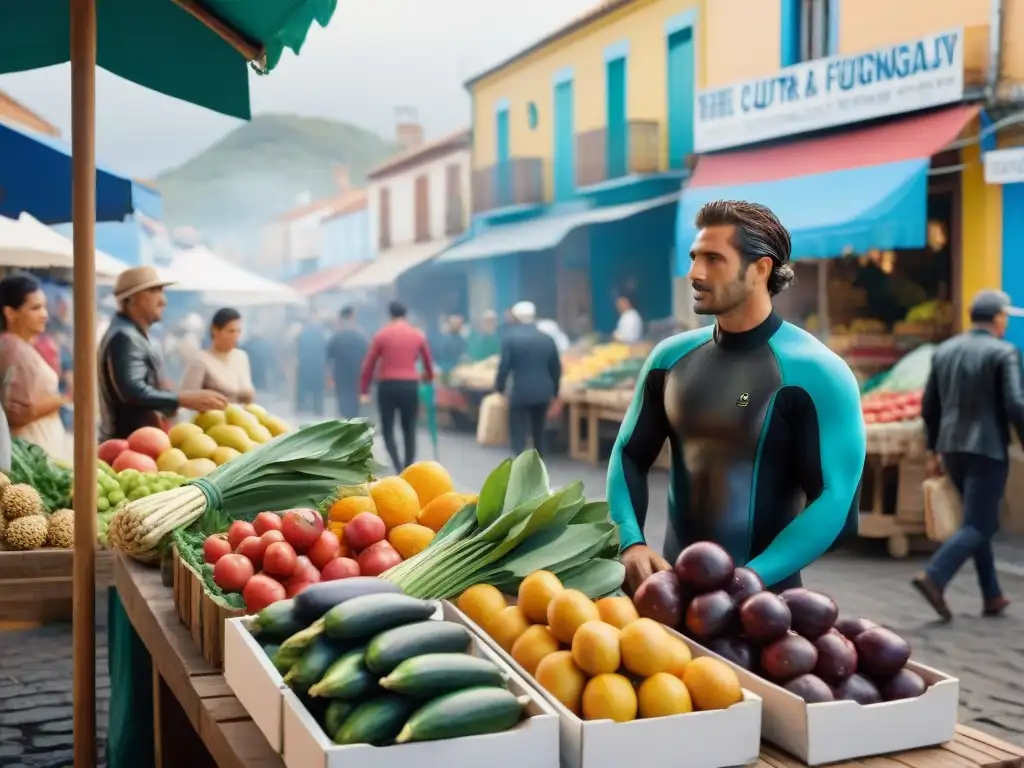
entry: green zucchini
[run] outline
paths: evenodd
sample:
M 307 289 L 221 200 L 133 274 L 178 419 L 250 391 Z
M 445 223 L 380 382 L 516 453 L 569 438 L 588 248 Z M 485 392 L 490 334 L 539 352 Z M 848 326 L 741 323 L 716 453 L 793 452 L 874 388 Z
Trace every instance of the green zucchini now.
M 279 646 L 274 654 L 271 658 L 274 666 L 280 674 L 284 675 L 298 662 L 302 655 L 303 651 L 292 648 L 283 648 Z
M 465 653 L 468 647 L 470 639 L 469 631 L 462 625 L 440 620 L 428 620 L 395 628 L 376 636 L 367 647 L 365 662 L 370 671 L 380 676 L 388 675 L 400 664 L 407 659 L 425 654 L 444 653 Z
M 280 645 L 282 650 L 287 650 L 287 652 L 302 652 L 317 638 L 324 634 L 324 623 L 323 619 L 319 619 L 306 628 L 299 631 L 283 640 Z
M 325 637 L 319 637 L 310 644 L 296 664 L 292 667 L 284 678 L 284 682 L 290 686 L 299 690 L 307 689 L 321 679 L 329 668 L 346 650 L 347 647 Z
M 343 699 L 358 699 L 377 691 L 377 679 L 366 667 L 364 663 L 365 648 L 357 648 L 346 653 L 332 663 L 320 679 L 309 690 L 310 696 Z
M 294 610 L 294 600 L 288 599 L 276 602 L 267 607 L 257 614 L 253 623 L 253 633 L 259 641 L 270 640 L 283 641 L 307 627 L 306 623 L 299 621 Z
M 489 660 L 459 653 L 443 653 L 422 655 L 407 659 L 400 664 L 386 677 L 380 680 L 380 686 L 389 691 L 418 698 L 430 698 L 455 691 L 475 687 L 505 687 L 506 678 L 498 667 Z
M 269 659 L 273 660 L 276 656 L 280 648 L 279 644 L 273 643 L 268 643 L 261 646 L 265 654 Z
M 522 719 L 523 709 L 529 701 L 528 697 L 517 697 L 506 689 L 490 687 L 480 687 L 467 689 L 444 695 L 422 706 L 408 720 L 396 739 L 396 743 L 442 740 L 502 732 L 511 729 Z
M 324 714 L 323 721 L 323 725 L 324 731 L 332 740 L 356 706 L 353 702 L 335 699 L 330 701 Z
M 356 597 L 332 608 L 324 617 L 325 623 L 325 633 L 330 637 L 344 639 L 368 639 L 384 631 L 404 625 L 429 619 L 436 610 L 436 605 L 430 602 L 400 594 L 389 594 L 385 593 Z
M 401 588 L 383 579 L 368 577 L 355 577 L 312 584 L 304 589 L 294 598 L 296 614 L 300 621 L 311 622 L 321 618 L 332 608 L 351 599 L 368 594 L 401 593 Z
M 392 743 L 416 708 L 416 701 L 393 694 L 384 694 L 358 705 L 334 735 L 334 742 L 341 745 L 366 744 L 377 746 L 386 746 Z

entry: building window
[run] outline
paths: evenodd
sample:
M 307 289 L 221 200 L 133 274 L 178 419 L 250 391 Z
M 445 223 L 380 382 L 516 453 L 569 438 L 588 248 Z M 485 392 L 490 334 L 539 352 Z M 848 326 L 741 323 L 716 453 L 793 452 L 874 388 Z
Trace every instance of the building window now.
M 528 126 L 531 131 L 537 129 L 539 122 L 539 113 L 536 103 L 531 101 L 527 105 L 527 114 Z
M 382 187 L 379 191 L 379 216 L 378 250 L 383 251 L 389 249 L 391 245 L 390 204 L 390 190 Z
M 430 226 L 429 195 L 429 183 L 427 175 L 423 174 L 415 179 L 414 213 L 415 217 L 415 239 L 416 243 L 426 242 L 431 239 Z
M 830 0 L 801 0 L 799 25 L 800 33 L 800 48 L 801 62 L 830 56 L 829 43 L 830 21 Z
M 464 203 L 462 193 L 462 167 L 454 162 L 446 167 L 446 206 L 445 233 L 449 236 L 454 236 L 462 233 L 464 229 Z

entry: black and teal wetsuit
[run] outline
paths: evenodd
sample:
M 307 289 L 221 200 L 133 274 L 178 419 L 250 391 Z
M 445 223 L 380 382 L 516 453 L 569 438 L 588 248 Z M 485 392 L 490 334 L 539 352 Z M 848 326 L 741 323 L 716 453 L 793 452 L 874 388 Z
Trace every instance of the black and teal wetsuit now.
M 776 590 L 800 584 L 800 571 L 826 551 L 849 523 L 855 524 L 866 448 L 858 385 L 847 364 L 813 336 L 773 314 L 757 327 L 744 333 L 728 333 L 709 326 L 666 339 L 653 350 L 644 367 L 611 455 L 607 493 L 613 519 L 619 526 L 622 550 L 644 541 L 643 528 L 648 505 L 648 473 L 667 439 L 671 449 L 669 515 L 664 554 L 671 563 L 683 547 L 695 541 L 713 540 L 728 550 L 737 564 L 746 564 Z

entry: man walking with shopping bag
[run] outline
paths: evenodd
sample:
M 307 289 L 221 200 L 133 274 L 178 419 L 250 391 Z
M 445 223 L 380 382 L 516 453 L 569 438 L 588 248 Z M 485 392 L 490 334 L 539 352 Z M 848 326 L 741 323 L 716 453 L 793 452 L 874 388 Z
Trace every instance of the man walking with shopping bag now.
M 946 622 L 953 617 L 943 595 L 946 587 L 966 560 L 972 557 L 983 596 L 983 616 L 1000 616 L 1010 604 L 999 586 L 991 540 L 998 529 L 1001 500 L 1004 495 L 1009 465 L 1008 448 L 1011 427 L 1024 441 L 1024 389 L 1021 358 L 1015 346 L 1003 340 L 1010 316 L 1024 315 L 1024 311 L 1012 307 L 1008 295 L 1000 291 L 981 291 L 974 297 L 969 311 L 972 329 L 942 343 L 935 352 L 921 407 L 933 475 L 945 473 L 959 492 L 963 505 L 963 520 L 960 527 L 933 556 L 926 570 L 913 579 L 912 584 Z

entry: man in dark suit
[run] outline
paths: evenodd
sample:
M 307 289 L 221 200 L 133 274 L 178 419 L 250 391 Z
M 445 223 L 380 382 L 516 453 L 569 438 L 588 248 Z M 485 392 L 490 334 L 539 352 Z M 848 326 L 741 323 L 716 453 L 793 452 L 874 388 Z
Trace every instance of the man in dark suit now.
M 525 452 L 528 432 L 532 437 L 534 448 L 543 456 L 545 449 L 545 430 L 548 411 L 553 400 L 558 396 L 561 371 L 559 354 L 554 340 L 536 327 L 536 307 L 530 302 L 520 302 L 511 309 L 517 325 L 502 338 L 499 368 L 495 388 L 497 392 L 504 394 L 510 377 L 512 381 L 509 397 L 509 432 L 511 447 L 515 456 Z
M 944 597 L 944 590 L 966 560 L 972 557 L 983 598 L 983 616 L 1001 616 L 1009 603 L 1000 590 L 991 541 L 999 526 L 1000 506 L 1009 474 L 1008 446 L 1011 427 L 1024 441 L 1024 387 L 1022 383 L 1021 356 L 1015 346 L 1003 339 L 1010 315 L 1021 315 L 1004 292 L 988 290 L 977 293 L 970 307 L 971 329 L 942 343 L 935 351 L 921 406 L 933 474 L 945 473 L 962 496 L 963 524 L 934 555 L 925 571 L 913 579 L 913 585 L 946 622 L 953 617 Z
M 359 382 L 362 365 L 369 348 L 369 341 L 356 322 L 353 307 L 346 306 L 340 310 L 338 328 L 328 342 L 327 359 L 331 365 L 339 415 L 344 419 L 351 419 L 360 416 L 359 393 Z

